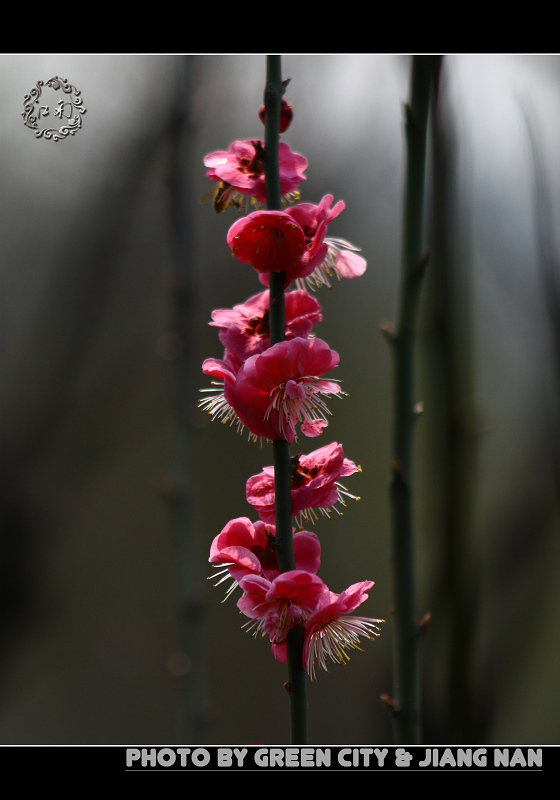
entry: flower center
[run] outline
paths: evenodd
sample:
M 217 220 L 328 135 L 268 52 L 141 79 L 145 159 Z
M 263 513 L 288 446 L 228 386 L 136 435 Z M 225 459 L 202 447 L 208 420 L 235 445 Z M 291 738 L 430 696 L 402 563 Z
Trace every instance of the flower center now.
M 246 327 L 246 332 L 260 337 L 269 336 L 270 334 L 269 319 L 269 310 L 266 309 L 261 317 L 255 316 L 249 319 L 247 329 Z
M 265 415 L 266 420 L 273 409 L 279 412 L 279 428 L 282 436 L 286 435 L 285 426 L 294 427 L 297 422 L 304 424 L 313 425 L 322 420 L 326 426 L 326 416 L 332 414 L 320 395 L 330 396 L 333 392 L 332 383 L 327 386 L 315 376 L 303 376 L 295 380 L 291 379 L 275 387 L 271 392 L 272 401 Z
M 271 610 L 263 622 L 263 632 L 269 635 L 271 642 L 280 642 L 284 640 L 290 629 L 296 625 L 305 621 L 308 615 L 305 609 L 288 599 L 282 599 L 277 602 L 275 609 Z
M 291 457 L 292 468 L 291 479 L 291 489 L 297 489 L 307 484 L 316 477 L 318 470 L 318 466 L 315 466 L 309 469 L 300 463 L 301 453 Z
M 256 177 L 264 173 L 264 167 L 261 158 L 261 154 L 262 148 L 253 142 L 253 146 L 255 149 L 255 156 L 250 160 L 247 158 L 241 158 L 239 161 L 238 171 L 249 175 L 253 177 Z
M 313 240 L 316 234 L 317 228 L 307 225 L 302 227 L 305 235 L 306 246 L 310 244 Z
M 278 570 L 278 565 L 276 555 L 274 548 L 274 536 L 268 531 L 264 531 L 267 538 L 267 543 L 265 547 L 258 545 L 251 546 L 251 551 L 259 560 L 264 570 Z

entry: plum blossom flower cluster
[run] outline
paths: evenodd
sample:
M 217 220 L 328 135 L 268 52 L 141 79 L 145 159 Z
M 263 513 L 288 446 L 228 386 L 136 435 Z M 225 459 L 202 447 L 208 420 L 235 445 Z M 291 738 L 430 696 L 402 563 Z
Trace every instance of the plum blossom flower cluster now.
M 268 288 L 271 273 L 284 273 L 285 292 L 285 340 L 271 346 L 269 289 L 265 288 L 234 308 L 213 310 L 209 324 L 217 329 L 224 356 L 205 359 L 201 370 L 212 379 L 212 387 L 205 390 L 199 406 L 215 420 L 228 424 L 255 441 L 285 440 L 290 445 L 302 437 L 317 438 L 327 429 L 331 415 L 328 400 L 345 396 L 338 381 L 330 375 L 339 365 L 339 354 L 311 332 L 322 320 L 322 310 L 313 293 L 321 286 L 331 286 L 332 278 L 358 278 L 367 266 L 355 247 L 344 239 L 328 237 L 328 226 L 345 210 L 344 202 L 326 194 L 318 204 L 298 201 L 308 161 L 282 141 L 279 146 L 280 189 L 285 203 L 283 211 L 262 210 L 266 197 L 263 140 L 234 141 L 227 150 L 212 152 L 204 158 L 208 179 L 217 183 L 214 207 L 219 213 L 232 205 L 240 211 L 255 207 L 230 227 L 226 240 L 237 263 L 252 266 L 262 285 Z M 295 569 L 281 573 L 276 557 L 275 478 L 273 465 L 247 480 L 246 500 L 254 508 L 256 521 L 243 516 L 230 520 L 212 542 L 209 560 L 216 569 L 217 585 L 226 582 L 226 598 L 239 589 L 238 609 L 247 619 L 244 627 L 255 636 L 268 637 L 274 658 L 286 663 L 286 636 L 297 625 L 304 627 L 303 667 L 314 680 L 318 669 L 327 670 L 328 662 L 343 664 L 349 659 L 348 650 L 360 650 L 361 639 L 378 637 L 381 620 L 352 614 L 368 597 L 373 581 L 357 582 L 340 594 L 332 592 L 317 574 L 322 557 L 318 534 L 304 529 L 320 518 L 340 514 L 348 498 L 357 500 L 340 481 L 361 469 L 345 455 L 341 444 L 334 442 L 308 453 L 291 456 L 291 494 Z M 279 132 L 285 132 L 292 119 L 292 108 L 283 100 Z M 264 122 L 264 108 L 258 114 Z

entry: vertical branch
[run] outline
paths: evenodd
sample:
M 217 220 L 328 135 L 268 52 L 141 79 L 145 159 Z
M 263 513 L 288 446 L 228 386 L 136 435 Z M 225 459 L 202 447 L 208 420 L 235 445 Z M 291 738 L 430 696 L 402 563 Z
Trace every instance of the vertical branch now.
M 557 431 L 559 426 L 557 414 L 557 392 L 560 386 L 560 259 L 555 247 L 555 230 L 550 188 L 546 177 L 551 173 L 547 169 L 542 150 L 538 143 L 538 135 L 534 111 L 529 107 L 521 107 L 527 130 L 533 166 L 534 182 L 534 213 L 539 259 L 539 268 L 541 275 L 554 357 L 555 379 L 554 404 L 550 424 L 552 431 Z M 552 450 L 551 455 L 557 501 L 560 508 L 560 460 L 557 447 L 558 435 L 553 433 L 549 438 Z
M 281 56 L 268 54 L 266 85 L 264 99 L 266 120 L 265 125 L 265 149 L 264 156 L 265 180 L 268 210 L 282 210 L 278 155 L 281 102 L 285 89 L 281 75 Z M 276 552 L 280 573 L 295 569 L 292 533 L 291 492 L 291 465 L 288 441 L 276 439 L 273 443 L 275 482 L 276 535 L 275 540 Z M 303 627 L 297 626 L 287 635 L 287 643 L 291 721 L 291 744 L 304 744 L 308 743 L 307 724 L 307 702 L 305 676 L 303 665 Z M 285 325 L 284 272 L 270 274 L 270 320 L 271 346 L 285 340 Z
M 438 608 L 439 629 L 444 631 L 442 701 L 445 715 L 443 739 L 450 744 L 463 744 L 483 738 L 484 717 L 489 713 L 491 703 L 484 691 L 474 685 L 474 647 L 480 600 L 480 570 L 476 562 L 472 533 L 472 519 L 475 482 L 478 427 L 477 412 L 473 399 L 473 388 L 470 319 L 470 279 L 466 245 L 457 246 L 457 232 L 453 230 L 456 153 L 454 130 L 439 108 L 433 116 L 433 257 L 431 269 L 433 306 L 431 327 L 433 332 L 432 353 L 435 370 L 429 380 L 432 396 L 436 398 L 437 409 L 432 416 L 437 416 L 436 444 L 430 441 L 431 452 L 440 444 L 437 453 L 438 484 L 441 490 L 443 531 L 438 551 L 440 557 L 435 602 Z
M 391 493 L 392 513 L 392 555 L 395 633 L 394 658 L 394 696 L 393 700 L 395 737 L 398 744 L 416 744 L 421 742 L 420 710 L 419 625 L 415 604 L 415 576 L 413 550 L 412 492 L 412 443 L 415 418 L 413 388 L 414 342 L 419 296 L 427 259 L 422 250 L 426 145 L 430 98 L 433 83 L 437 86 L 441 56 L 414 56 L 412 62 L 410 102 L 406 107 L 406 146 L 407 154 L 403 233 L 403 259 L 399 321 L 393 344 L 395 364 L 395 395 Z

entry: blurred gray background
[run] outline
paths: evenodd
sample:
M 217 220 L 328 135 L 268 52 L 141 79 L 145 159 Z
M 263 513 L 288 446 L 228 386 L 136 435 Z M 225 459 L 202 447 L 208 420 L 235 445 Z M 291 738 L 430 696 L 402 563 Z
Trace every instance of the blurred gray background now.
M 285 668 L 273 661 L 268 643 L 245 635 L 235 604 L 207 581 L 209 544 L 231 517 L 255 515 L 245 501 L 245 481 L 272 461 L 271 449 L 248 443 L 197 410 L 203 358 L 222 356 L 216 330 L 207 325 L 212 309 L 231 307 L 262 289 L 253 270 L 232 260 L 225 238 L 236 211 L 218 214 L 198 201 L 208 188 L 202 156 L 237 139 L 260 138 L 264 55 L 1 55 L 0 60 L 0 261 L 1 509 L 0 556 L 0 744 L 288 743 L 289 734 Z M 417 394 L 425 409 L 417 427 L 416 498 L 419 615 L 433 615 L 422 646 L 425 743 L 560 744 L 559 464 L 560 241 L 556 223 L 560 207 L 560 58 L 556 56 L 458 55 L 444 58 L 437 119 L 432 122 L 425 246 L 432 254 L 423 293 L 417 356 Z M 407 100 L 410 60 L 406 55 L 285 55 L 282 61 L 295 120 L 283 139 L 310 160 L 301 200 L 317 203 L 328 192 L 347 205 L 328 233 L 360 245 L 369 264 L 365 276 L 316 293 L 325 318 L 315 332 L 341 354 L 337 373 L 350 397 L 330 405 L 336 414 L 321 443 L 336 440 L 363 470 L 345 483 L 362 500 L 316 528 L 323 546 L 320 575 L 335 592 L 365 578 L 377 582 L 361 612 L 386 619 L 381 638 L 310 686 L 311 743 L 392 743 L 390 719 L 378 697 L 392 691 L 388 492 L 391 431 L 392 355 L 378 325 L 395 319 L 399 283 L 403 162 L 403 103 Z M 62 141 L 39 139 L 22 123 L 23 99 L 37 83 L 62 76 L 81 91 L 86 110 L 82 130 Z M 300 448 L 309 453 L 318 442 L 304 441 Z

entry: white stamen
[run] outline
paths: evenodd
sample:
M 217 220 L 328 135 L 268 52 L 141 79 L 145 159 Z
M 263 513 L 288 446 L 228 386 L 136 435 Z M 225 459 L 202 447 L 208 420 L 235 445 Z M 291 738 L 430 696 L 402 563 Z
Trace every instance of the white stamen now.
M 220 571 L 208 577 L 207 580 L 212 580 L 217 577 L 222 576 L 217 582 L 213 584 L 215 588 L 220 585 L 225 581 L 231 578 L 232 583 L 227 590 L 225 597 L 222 603 L 224 603 L 238 586 L 239 585 L 237 580 L 233 579 L 229 572 L 229 567 L 233 565 L 234 562 L 213 564 L 214 567 Z
M 237 414 L 225 398 L 223 381 L 212 381 L 212 385 L 219 388 L 206 388 L 198 390 L 201 392 L 212 392 L 213 396 L 200 399 L 198 403 L 198 407 L 209 414 L 213 422 L 218 419 L 223 425 L 229 422 L 230 426 L 236 425 L 237 432 L 241 435 L 246 426 L 242 423 Z M 248 437 L 248 441 L 259 441 L 262 449 L 263 438 L 249 431 Z
M 380 629 L 376 623 L 383 623 L 383 620 L 362 617 L 345 616 L 339 616 L 329 622 L 323 627 L 310 636 L 306 668 L 311 680 L 316 681 L 315 661 L 317 661 L 318 667 L 328 672 L 327 665 L 327 658 L 337 664 L 345 664 L 351 659 L 346 652 L 346 648 L 363 651 L 360 645 L 360 637 L 365 637 L 372 641 L 379 635 Z
M 327 422 L 327 415 L 332 417 L 332 413 L 319 395 L 327 397 L 335 396 L 340 397 L 344 392 L 335 392 L 330 388 L 325 388 L 325 383 L 315 376 L 303 376 L 295 380 L 291 380 L 281 384 L 271 391 L 272 402 L 267 410 L 264 419 L 268 420 L 272 409 L 279 413 L 279 432 L 283 438 L 288 438 L 284 424 L 285 420 L 291 430 L 298 423 L 315 423 L 318 419 Z M 338 383 L 338 381 L 330 381 L 330 383 Z M 297 388 L 293 386 L 297 383 Z
M 322 264 L 316 267 L 314 271 L 308 276 L 302 279 L 296 279 L 297 289 L 304 290 L 308 289 L 315 293 L 322 285 L 332 289 L 329 279 L 335 275 L 339 282 L 343 277 L 336 267 L 336 263 L 338 255 L 341 250 L 361 251 L 361 249 L 353 245 L 349 242 L 343 239 L 331 238 L 327 238 L 323 241 L 328 245 L 328 249 L 326 257 Z

